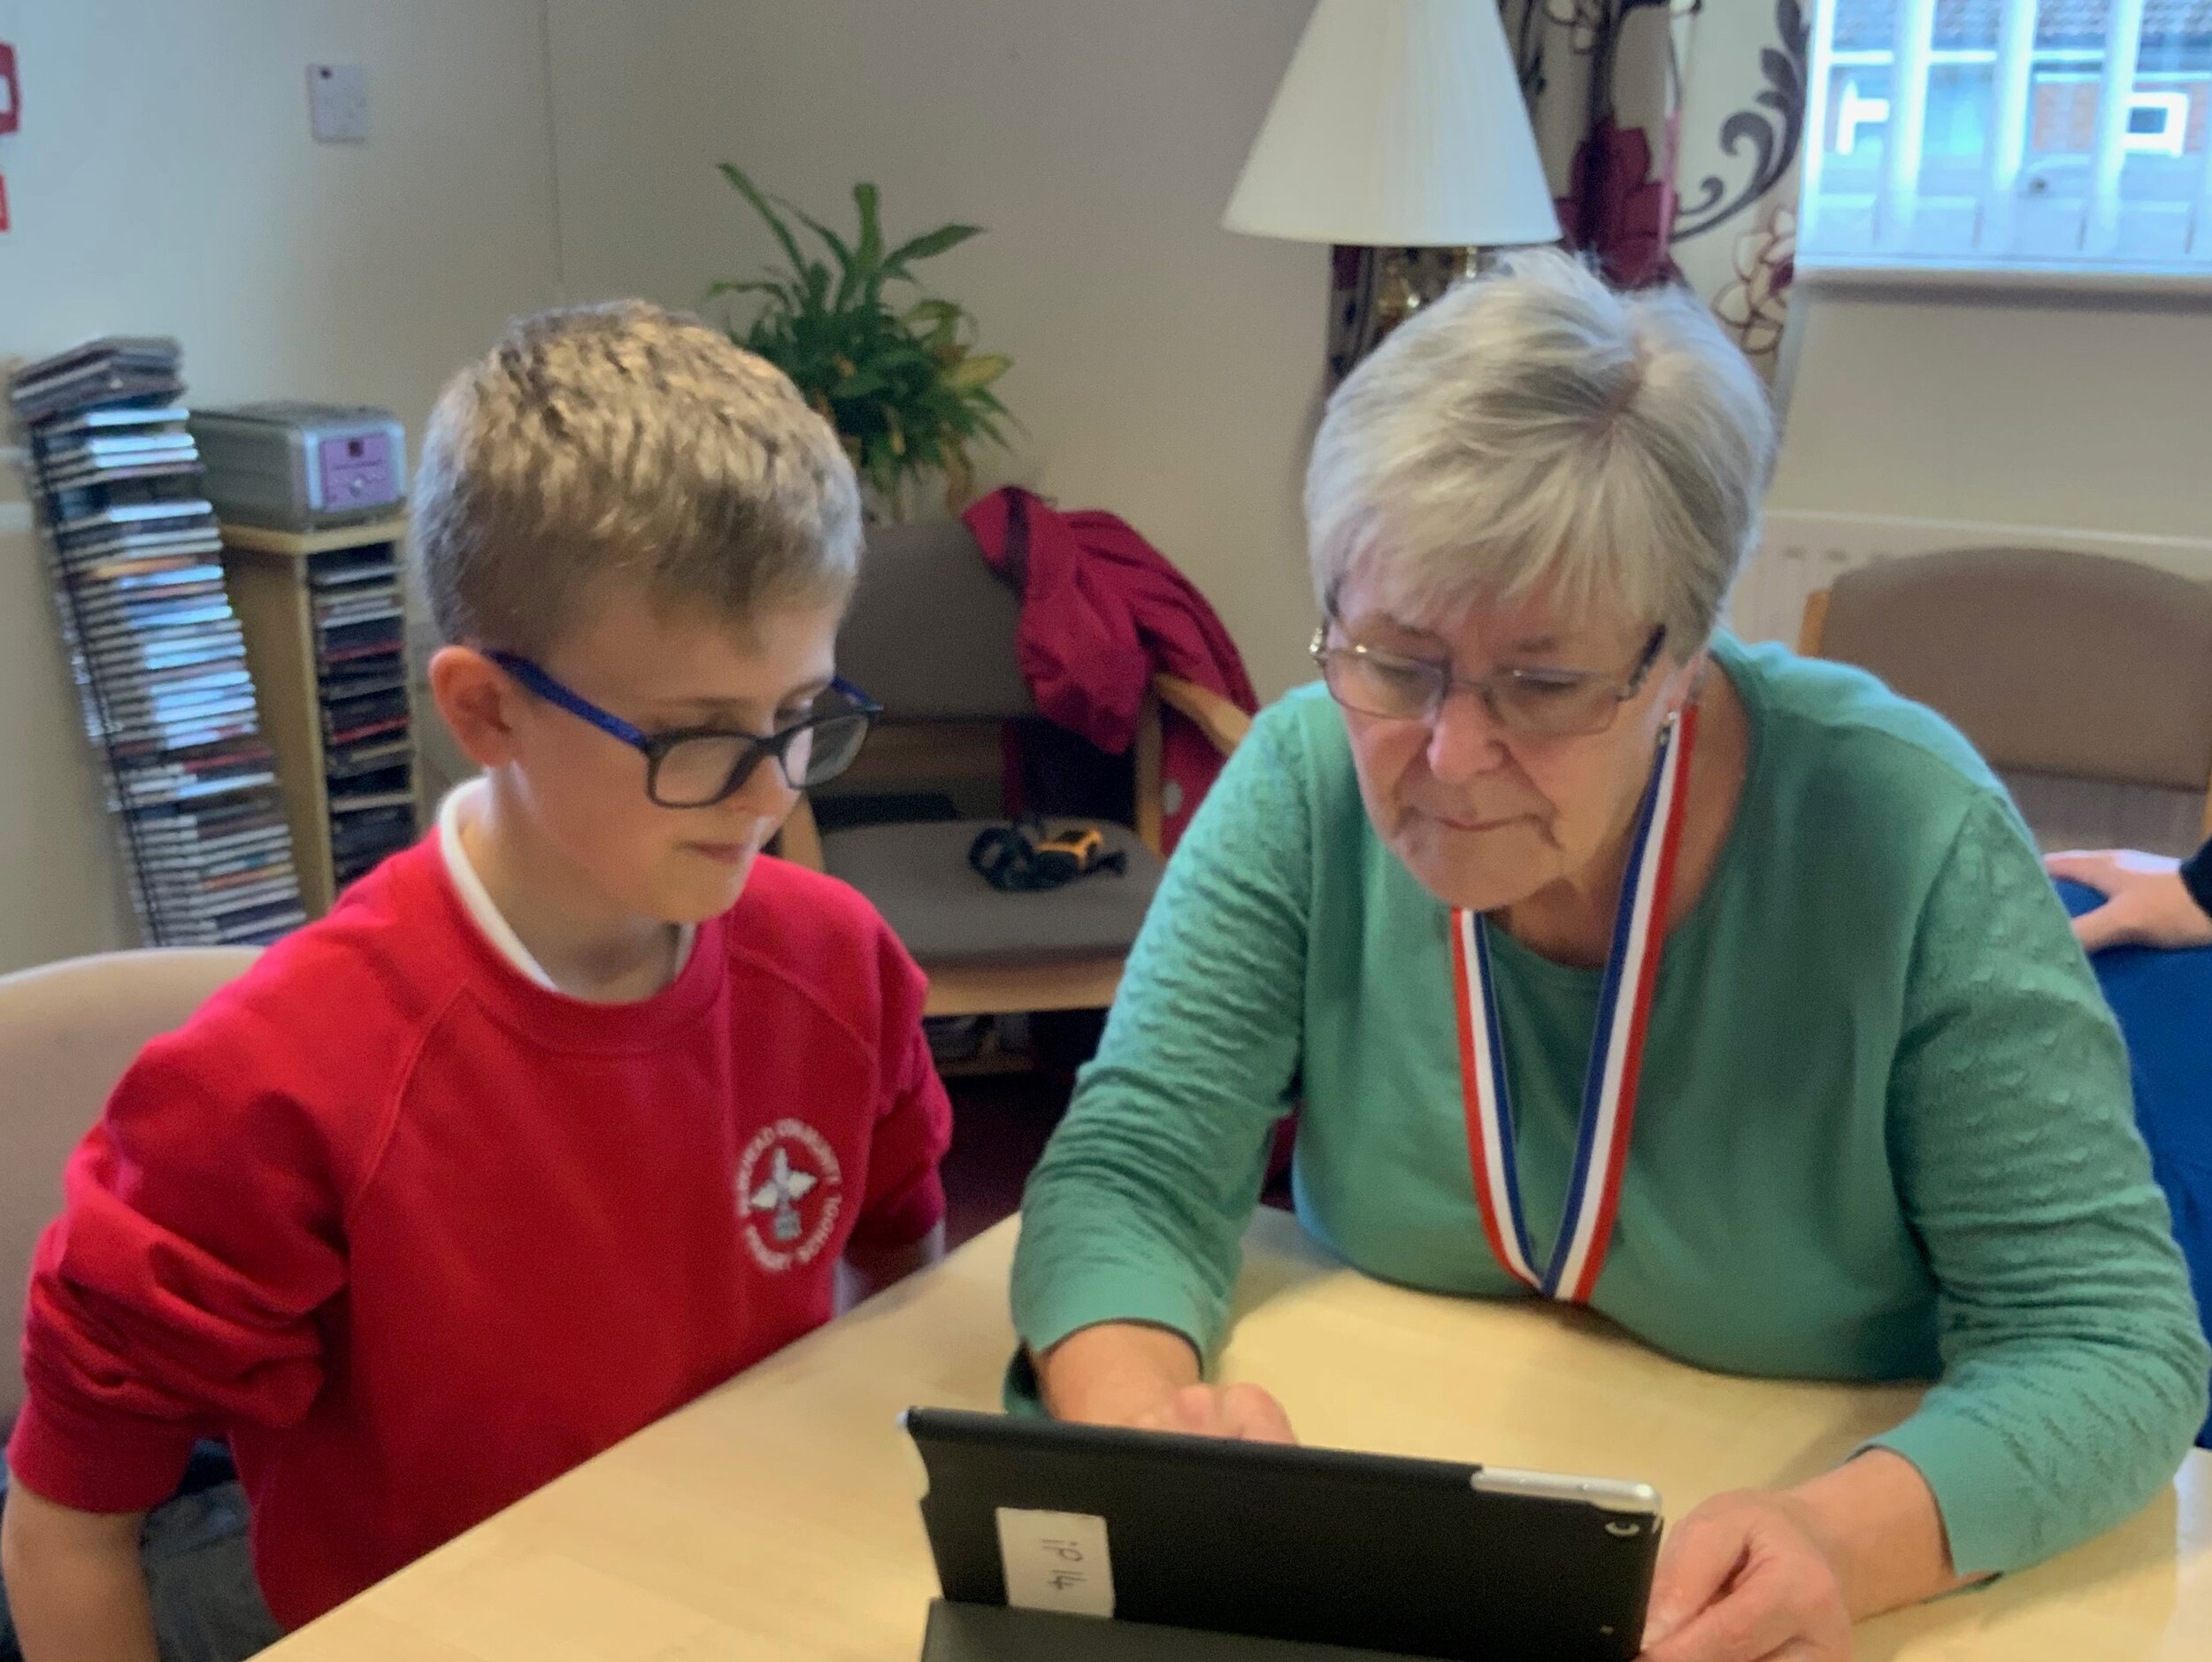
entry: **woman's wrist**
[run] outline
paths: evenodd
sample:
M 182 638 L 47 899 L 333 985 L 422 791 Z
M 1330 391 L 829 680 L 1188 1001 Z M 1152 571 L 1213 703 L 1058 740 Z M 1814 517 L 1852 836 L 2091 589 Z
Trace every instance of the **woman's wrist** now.
M 1184 1335 L 1150 1324 L 1110 1322 L 1079 1329 L 1036 1358 L 1036 1368 L 1046 1407 L 1057 1419 L 1102 1423 L 1130 1423 L 1182 1389 L 1201 1382 L 1198 1352 Z
M 1832 1565 L 1847 1606 L 1855 1621 L 1922 1602 L 1963 1584 L 1952 1564 L 1939 1508 L 1925 1480 L 1911 1461 L 1885 1448 L 1870 1449 L 1843 1465 L 1782 1493 L 1784 1499 Z

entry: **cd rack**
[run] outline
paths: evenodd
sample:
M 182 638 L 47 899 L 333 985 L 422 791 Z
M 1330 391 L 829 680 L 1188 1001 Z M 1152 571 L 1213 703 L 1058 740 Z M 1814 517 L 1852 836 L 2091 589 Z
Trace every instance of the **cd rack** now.
M 219 527 L 231 598 L 241 620 L 297 861 L 303 902 L 310 917 L 323 915 L 347 885 L 415 838 L 418 829 L 414 735 L 407 677 L 399 553 L 408 530 L 403 518 L 306 533 L 225 523 Z

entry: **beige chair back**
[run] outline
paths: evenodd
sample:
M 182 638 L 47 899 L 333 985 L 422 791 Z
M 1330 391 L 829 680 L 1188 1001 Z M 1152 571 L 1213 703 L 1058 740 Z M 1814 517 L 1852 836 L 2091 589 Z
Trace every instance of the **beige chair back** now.
M 11 1421 L 21 1403 L 19 1346 L 26 1284 L 35 1243 L 61 1204 L 61 1174 L 67 1155 L 96 1120 L 116 1082 L 146 1041 L 180 1027 L 211 994 L 250 967 L 258 954 L 248 947 L 138 950 L 82 958 L 0 977 L 0 1339 L 9 1352 L 0 1366 L 0 1427 Z
M 1809 621 L 1809 649 L 1872 671 L 1900 693 L 1935 708 L 1962 729 L 2011 787 L 2025 818 L 2046 847 L 2124 845 L 2187 854 L 2212 828 L 2212 585 L 2133 562 L 2059 550 L 1990 548 L 1901 558 L 1861 568 L 1840 577 L 1825 596 L 1824 613 Z
M 956 521 L 870 527 L 859 587 L 838 634 L 838 668 L 884 706 L 884 714 L 850 772 L 813 794 L 831 824 L 875 817 L 885 798 L 941 799 L 964 818 L 995 818 L 1003 801 L 1004 723 L 1036 716 L 1016 652 L 1021 604 L 1017 591 L 995 575 L 965 524 Z

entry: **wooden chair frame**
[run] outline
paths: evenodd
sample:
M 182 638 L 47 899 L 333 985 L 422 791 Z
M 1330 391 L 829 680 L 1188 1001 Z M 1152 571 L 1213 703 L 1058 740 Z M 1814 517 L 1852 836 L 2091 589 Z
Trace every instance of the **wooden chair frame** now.
M 1124 954 L 1070 958 L 951 965 L 920 964 L 930 981 L 924 1014 L 933 1017 L 1097 1009 L 1111 1004 L 1123 971 Z M 1197 727 L 1225 759 L 1248 733 L 1252 719 L 1223 696 L 1182 678 L 1156 673 L 1141 714 L 1135 745 L 1135 829 L 1147 848 L 1162 853 L 1164 758 L 1162 708 L 1172 708 Z M 781 856 L 817 872 L 826 870 L 821 835 L 810 805 L 803 796 L 780 835 Z

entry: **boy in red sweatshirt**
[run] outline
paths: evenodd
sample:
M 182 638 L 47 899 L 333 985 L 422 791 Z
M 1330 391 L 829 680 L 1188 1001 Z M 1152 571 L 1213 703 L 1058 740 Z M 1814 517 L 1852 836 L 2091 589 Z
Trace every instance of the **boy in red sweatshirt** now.
M 700 323 L 633 302 L 527 318 L 445 389 L 427 431 L 414 504 L 416 550 L 444 645 L 429 666 L 437 706 L 482 775 L 446 800 L 434 834 L 380 868 L 135 1063 L 67 1168 L 66 1208 L 38 1252 L 24 1344 L 28 1399 L 7 1450 L 14 1477 L 0 1540 L 19 1636 L 28 1662 L 152 1662 L 157 1636 L 137 1555 L 142 1517 L 173 1492 L 196 1438 L 227 1437 L 251 1508 L 253 1567 L 277 1624 L 297 1626 L 810 1329 L 849 1299 L 938 1255 L 949 1113 L 920 1028 L 923 977 L 866 902 L 834 881 L 761 855 L 803 787 L 835 775 L 856 752 L 872 707 L 833 673 L 834 635 L 856 575 L 861 522 L 853 472 L 834 435 L 780 373 Z

